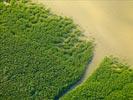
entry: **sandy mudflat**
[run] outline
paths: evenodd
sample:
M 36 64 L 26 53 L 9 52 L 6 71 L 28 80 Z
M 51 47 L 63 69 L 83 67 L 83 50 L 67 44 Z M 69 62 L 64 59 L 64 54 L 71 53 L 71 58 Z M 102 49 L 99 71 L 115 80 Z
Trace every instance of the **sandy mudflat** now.
M 96 42 L 95 55 L 93 61 L 88 70 L 86 74 L 86 78 L 87 77 L 89 72 L 93 72 L 93 70 L 97 67 L 95 67 L 102 59 L 105 55 L 112 55 L 119 56 L 125 59 L 128 63 L 133 65 L 133 1 L 131 0 L 113 0 L 115 1 L 107 0 L 59 0 L 32 0 L 41 3 L 43 3 L 49 7 L 50 8 L 55 12 L 61 15 L 69 16 L 74 19 L 75 23 L 79 24 L 85 31 L 85 33 L 84 33 L 87 37 L 92 36 L 94 37 Z

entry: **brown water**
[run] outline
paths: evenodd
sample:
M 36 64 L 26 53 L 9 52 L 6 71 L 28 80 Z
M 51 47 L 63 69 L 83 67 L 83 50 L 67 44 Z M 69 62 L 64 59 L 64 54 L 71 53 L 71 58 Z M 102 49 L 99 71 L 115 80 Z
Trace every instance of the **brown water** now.
M 52 11 L 57 13 L 61 15 L 69 16 L 86 31 L 83 33 L 88 37 L 92 36 L 95 38 L 96 44 L 94 58 L 91 64 L 87 70 L 85 74 L 84 81 L 88 76 L 88 75 L 96 69 L 96 67 L 100 62 L 106 55 L 113 55 L 118 56 L 126 60 L 128 63 L 133 65 L 133 0 L 85 0 L 37 0 L 32 0 L 47 5 L 50 9 L 51 7 Z

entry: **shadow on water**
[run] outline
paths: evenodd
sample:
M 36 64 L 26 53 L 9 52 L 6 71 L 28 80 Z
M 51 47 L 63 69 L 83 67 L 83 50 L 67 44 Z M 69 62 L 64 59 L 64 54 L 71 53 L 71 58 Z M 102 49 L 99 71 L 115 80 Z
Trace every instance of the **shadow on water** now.
M 84 79 L 85 81 L 86 74 L 88 71 L 87 70 L 89 66 L 92 62 L 94 58 L 94 53 L 93 56 L 90 58 L 85 66 L 85 68 L 80 78 L 70 85 L 65 89 L 62 91 L 56 96 L 55 96 L 54 100 L 58 100 L 70 91 L 74 89 L 79 85 L 82 83 L 83 83 Z

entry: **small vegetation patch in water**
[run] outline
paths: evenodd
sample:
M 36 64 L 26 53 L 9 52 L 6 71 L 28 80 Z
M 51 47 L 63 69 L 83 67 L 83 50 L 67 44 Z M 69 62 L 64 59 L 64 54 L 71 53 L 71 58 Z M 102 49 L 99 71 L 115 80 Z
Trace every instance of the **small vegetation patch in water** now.
M 133 100 L 133 70 L 129 68 L 129 66 L 125 64 L 121 63 L 120 62 L 117 58 L 107 57 L 106 57 L 100 65 L 98 69 L 82 84 L 75 89 L 71 91 L 63 97 L 62 96 L 61 100 Z
M 27 3 L 21 1 L 28 1 L 26 0 L 9 0 L 8 5 L 0 1 L 0 100 L 15 100 L 17 99 L 22 100 L 26 99 L 27 100 L 33 99 L 40 100 L 49 100 L 53 99 L 68 88 L 70 86 L 79 80 L 85 69 L 85 66 L 89 60 L 90 61 L 93 55 L 93 46 L 91 41 L 86 41 L 80 40 L 81 34 L 82 33 L 79 29 L 77 25 L 74 24 L 72 20 L 66 17 L 58 16 L 50 12 L 48 9 L 35 4 Z

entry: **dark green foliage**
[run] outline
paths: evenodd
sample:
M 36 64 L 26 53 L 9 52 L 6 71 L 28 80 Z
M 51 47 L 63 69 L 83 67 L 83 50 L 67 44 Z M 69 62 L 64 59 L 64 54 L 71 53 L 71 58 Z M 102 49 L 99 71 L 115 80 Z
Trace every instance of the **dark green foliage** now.
M 93 48 L 92 42 L 86 41 L 82 41 L 78 38 L 81 36 L 81 32 L 71 19 L 64 17 L 58 16 L 52 13 L 47 9 L 43 7 L 34 4 L 19 2 L 15 2 L 15 0 L 11 0 L 11 3 L 7 5 L 2 2 L 0 4 L 0 100 L 28 100 L 32 99 L 41 100 L 49 100 L 54 98 L 65 90 L 71 85 L 78 81 L 83 73 L 86 63 L 92 58 L 92 54 Z M 20 1 L 27 1 L 25 0 L 17 0 Z
M 99 68 L 88 78 L 88 80 L 81 85 L 75 89 L 71 91 L 63 97 L 62 96 L 61 100 L 133 100 L 133 70 L 128 68 L 130 67 L 129 66 L 125 64 L 119 62 L 117 58 L 107 57 L 106 57 L 102 63 L 101 63 Z

